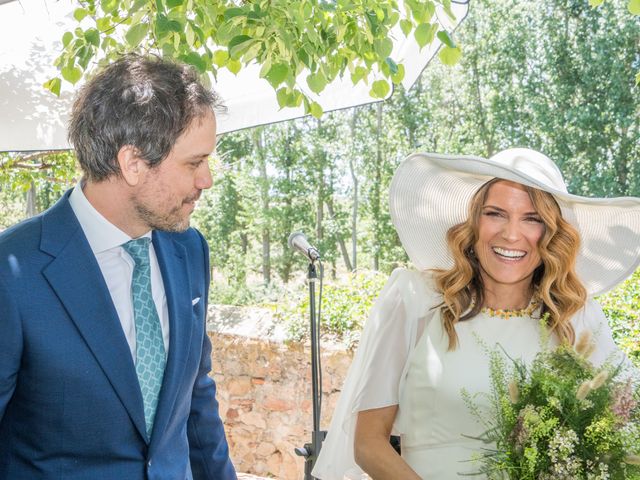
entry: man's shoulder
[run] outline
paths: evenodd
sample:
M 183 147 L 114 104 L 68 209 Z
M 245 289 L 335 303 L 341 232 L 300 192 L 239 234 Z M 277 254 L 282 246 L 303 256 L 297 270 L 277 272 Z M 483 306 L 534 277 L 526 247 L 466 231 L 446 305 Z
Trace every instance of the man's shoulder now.
M 0 233 L 0 255 L 4 257 L 7 254 L 17 251 L 24 251 L 38 246 L 40 241 L 42 229 L 42 216 L 41 214 L 19 222 Z

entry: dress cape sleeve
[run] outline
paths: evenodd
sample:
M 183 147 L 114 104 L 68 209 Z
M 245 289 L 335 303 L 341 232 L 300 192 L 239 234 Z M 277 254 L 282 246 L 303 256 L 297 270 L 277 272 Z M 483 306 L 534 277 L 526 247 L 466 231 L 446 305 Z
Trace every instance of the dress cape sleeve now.
M 432 306 L 436 305 L 437 298 L 425 276 L 418 272 L 405 269 L 395 269 L 381 292 L 371 311 L 361 336 L 360 343 L 349 370 L 319 457 L 312 473 L 314 477 L 324 480 L 362 479 L 368 478 L 356 464 L 354 458 L 354 438 L 356 418 L 359 411 L 397 405 L 404 382 L 406 363 L 415 344 L 419 325 Z
M 600 305 L 594 299 L 590 299 L 586 302 L 585 307 L 571 320 L 575 329 L 576 339 L 584 331 L 589 331 L 592 333 L 594 342 L 596 347 L 593 353 L 589 359 L 595 366 L 600 366 L 607 362 L 616 366 L 621 364 L 622 370 L 622 377 L 631 378 L 635 384 L 640 385 L 640 370 L 636 368 L 630 360 L 620 348 L 615 344 L 610 326 L 606 317 Z

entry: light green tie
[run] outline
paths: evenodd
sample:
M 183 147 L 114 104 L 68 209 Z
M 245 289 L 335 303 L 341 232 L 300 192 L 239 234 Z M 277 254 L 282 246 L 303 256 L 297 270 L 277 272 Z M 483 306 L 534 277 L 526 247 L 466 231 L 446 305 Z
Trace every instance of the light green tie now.
M 136 371 L 142 394 L 147 435 L 151 437 L 159 393 L 162 383 L 166 360 L 162 331 L 160 321 L 152 295 L 149 253 L 149 246 L 150 240 L 147 236 L 126 242 L 123 247 L 135 262 L 132 280 L 132 295 L 135 327 L 136 333 Z

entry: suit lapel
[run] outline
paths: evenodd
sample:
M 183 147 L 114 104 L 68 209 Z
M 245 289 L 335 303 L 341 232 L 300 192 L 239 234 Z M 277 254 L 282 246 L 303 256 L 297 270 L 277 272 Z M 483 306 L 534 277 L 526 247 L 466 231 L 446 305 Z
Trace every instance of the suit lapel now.
M 192 314 L 190 278 L 188 272 L 188 264 L 184 247 L 171 239 L 167 233 L 153 231 L 153 243 L 163 280 L 167 302 L 169 317 L 170 338 L 168 356 L 154 424 L 153 437 L 157 438 L 161 436 L 171 415 L 183 377 L 190 347 L 193 323 Z
M 115 308 L 98 264 L 82 230 L 68 202 L 68 192 L 63 199 L 44 215 L 41 248 L 56 258 L 42 271 L 44 275 L 64 306 L 75 325 L 113 387 L 142 437 L 146 439 L 143 403 L 132 357 Z

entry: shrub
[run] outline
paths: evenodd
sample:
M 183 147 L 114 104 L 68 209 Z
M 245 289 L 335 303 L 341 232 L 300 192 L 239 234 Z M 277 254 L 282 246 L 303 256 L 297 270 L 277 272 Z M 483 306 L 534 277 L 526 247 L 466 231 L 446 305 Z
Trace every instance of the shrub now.
M 637 316 L 640 312 L 640 268 L 632 276 L 615 289 L 601 296 L 597 299 L 602 306 L 611 326 L 616 343 L 620 346 L 636 365 L 640 366 L 640 323 Z
M 328 336 L 352 346 L 359 338 L 361 329 L 374 302 L 388 277 L 385 273 L 371 271 L 363 271 L 352 274 L 348 274 L 335 284 L 326 283 L 323 287 L 323 293 L 320 332 L 322 336 Z M 298 341 L 309 337 L 309 303 L 308 292 L 306 287 L 292 296 L 291 301 L 282 308 L 278 314 L 280 320 L 286 323 L 289 336 L 292 340 Z

